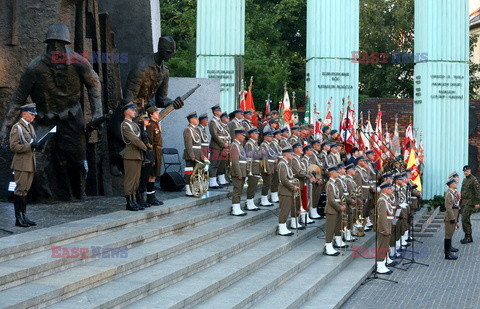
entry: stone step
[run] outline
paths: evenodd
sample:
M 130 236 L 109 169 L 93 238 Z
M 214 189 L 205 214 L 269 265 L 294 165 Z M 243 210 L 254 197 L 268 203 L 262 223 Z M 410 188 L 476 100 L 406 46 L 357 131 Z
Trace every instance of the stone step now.
M 70 308 L 79 306 L 108 308 L 118 306 L 124 306 L 133 302 L 139 301 L 146 296 L 173 286 L 177 286 L 174 292 L 166 297 L 161 299 L 164 307 L 169 303 L 190 297 L 191 302 L 202 295 L 193 292 L 205 281 L 209 278 L 215 281 L 209 289 L 214 289 L 247 272 L 250 267 L 257 267 L 289 250 L 293 246 L 306 240 L 318 231 L 312 228 L 302 233 L 297 237 L 279 237 L 275 236 L 277 217 L 271 217 L 238 233 L 233 233 L 229 236 L 184 253 L 167 260 L 159 262 L 149 267 L 116 279 L 108 283 L 56 304 L 51 308 Z M 178 288 L 177 282 L 183 282 L 196 274 L 201 274 L 202 280 L 195 282 L 190 282 L 188 286 L 182 285 Z M 225 275 L 224 282 L 216 279 Z M 220 267 L 216 267 L 217 263 L 222 263 Z M 239 266 L 231 266 L 232 263 Z
M 123 276 L 130 274 L 138 276 L 135 280 L 141 280 L 150 274 L 156 276 L 156 272 L 163 268 L 169 273 L 162 277 L 165 281 L 177 280 L 179 276 L 198 271 L 256 243 L 275 232 L 277 219 L 272 213 L 259 211 L 244 217 L 227 216 L 226 225 L 219 229 L 214 233 L 208 233 L 215 229 L 215 225 L 207 224 L 178 233 L 129 249 L 127 258 L 103 258 L 62 271 L 0 292 L 0 298 L 4 307 L 15 306 L 26 307 L 52 304 Z M 239 222 L 254 223 L 248 228 L 244 225 L 241 233 L 233 233 L 227 232 L 240 228 Z M 258 216 L 262 217 L 267 216 L 267 220 L 257 222 L 253 220 Z M 151 265 L 157 266 L 156 271 L 144 269 Z
M 62 245 L 96 236 L 103 233 L 107 233 L 141 223 L 155 220 L 159 217 L 169 214 L 179 213 L 184 212 L 196 207 L 202 207 L 220 200 L 226 199 L 230 193 L 218 192 L 208 192 L 201 198 L 181 197 L 166 201 L 166 205 L 155 207 L 150 207 L 143 211 L 133 212 L 123 210 L 124 206 L 123 201 L 120 207 L 121 211 L 97 216 L 63 224 L 52 227 L 14 235 L 0 239 L 0 262 L 28 255 L 34 253 L 50 249 L 50 245 Z M 111 198 L 117 202 L 118 198 Z
M 335 257 L 325 256 L 310 265 L 300 272 L 294 277 L 275 289 L 275 290 L 253 305 L 256 308 L 297 308 L 310 298 L 317 293 L 319 289 L 323 289 L 328 285 L 330 281 L 343 271 L 346 266 L 354 260 L 351 250 L 343 254 Z M 370 246 L 374 245 L 375 238 L 374 233 L 368 233 L 361 240 L 358 246 L 365 248 L 370 248 L 369 251 L 372 252 Z
M 331 279 L 325 287 L 317 292 L 300 307 L 304 309 L 318 309 L 321 303 L 321 308 L 340 308 L 373 271 L 375 260 L 373 259 L 364 259 L 359 258 L 355 259 L 341 271 L 338 275 Z M 386 275 L 379 275 L 379 277 L 389 278 Z M 399 271 L 394 269 L 393 269 L 395 271 Z
M 113 249 L 135 247 L 171 234 L 181 232 L 185 229 L 192 228 L 215 220 L 216 228 L 204 237 L 214 237 L 221 233 L 225 233 L 225 226 L 229 231 L 244 225 L 248 221 L 242 221 L 232 227 L 230 218 L 222 218 L 230 213 L 230 203 L 227 199 L 207 207 L 195 208 L 187 212 L 176 215 L 164 216 L 154 221 L 129 226 L 119 230 L 71 243 L 61 247 L 69 249 L 70 253 L 72 248 L 86 248 L 90 250 L 87 258 L 53 258 L 53 248 L 44 251 L 0 263 L 0 290 L 2 290 L 49 275 L 53 273 L 93 261 L 98 258 L 92 256 L 92 247 L 99 247 Z M 201 241 L 198 237 L 195 241 Z M 265 216 L 254 216 L 261 218 Z

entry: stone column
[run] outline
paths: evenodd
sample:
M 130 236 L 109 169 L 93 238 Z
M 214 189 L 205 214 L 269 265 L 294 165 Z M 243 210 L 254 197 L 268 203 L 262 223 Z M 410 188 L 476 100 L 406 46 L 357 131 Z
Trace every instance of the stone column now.
M 197 0 L 197 28 L 196 51 L 197 55 L 196 66 L 196 78 L 220 78 L 220 102 L 222 109 L 229 112 L 238 107 L 239 103 L 238 96 L 241 86 L 241 79 L 243 78 L 244 66 L 243 58 L 244 54 L 245 20 L 245 0 Z
M 358 86 L 359 64 L 352 62 L 352 52 L 359 51 L 359 0 L 307 0 L 307 43 L 306 88 L 309 92 L 311 104 L 316 103 L 322 119 L 325 115 L 327 110 L 327 102 L 332 96 L 332 104 L 331 108 L 334 128 L 338 129 L 340 122 L 339 118 L 340 114 L 342 98 L 346 101 L 349 95 L 353 104 L 352 108 L 358 111 Z
M 447 177 L 452 171 L 456 171 L 461 175 L 463 165 L 468 164 L 469 86 L 469 70 L 468 66 L 469 54 L 468 0 L 415 0 L 415 52 L 417 56 L 415 68 L 414 109 L 414 127 L 423 132 L 423 139 L 425 154 L 425 164 L 423 180 L 424 195 L 427 199 L 444 193 Z

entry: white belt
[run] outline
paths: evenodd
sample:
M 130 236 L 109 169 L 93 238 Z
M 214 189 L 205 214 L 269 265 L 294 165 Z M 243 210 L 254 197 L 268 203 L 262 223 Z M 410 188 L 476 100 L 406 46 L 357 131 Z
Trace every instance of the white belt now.
M 253 160 L 253 162 L 259 163 L 261 161 L 259 160 Z
M 370 181 L 371 184 L 375 184 L 377 182 L 373 180 L 370 180 Z
M 411 199 L 416 199 L 418 198 L 413 196 L 411 197 L 409 198 Z
M 406 203 L 402 203 L 401 202 L 400 207 L 404 209 L 408 207 L 408 204 Z
M 345 196 L 349 196 L 349 193 L 344 193 Z
M 203 146 L 206 147 L 204 146 L 208 147 L 209 145 L 209 143 L 202 143 L 201 146 Z
M 392 216 L 387 216 L 386 218 L 390 220 L 393 220 L 395 218 Z
M 201 146 L 192 146 L 193 149 L 201 149 Z
M 275 160 L 268 160 L 268 162 L 273 163 L 275 163 Z
M 242 160 L 237 161 L 241 164 L 246 164 L 247 162 L 243 160 Z
M 341 202 L 341 200 L 339 199 L 333 199 L 337 202 Z
M 367 189 L 369 189 L 371 187 L 369 186 L 362 185 L 362 188 Z

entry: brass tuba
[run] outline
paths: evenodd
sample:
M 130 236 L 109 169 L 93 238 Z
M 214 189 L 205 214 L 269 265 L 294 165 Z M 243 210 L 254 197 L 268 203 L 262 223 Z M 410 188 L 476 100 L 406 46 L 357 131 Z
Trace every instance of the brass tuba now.
M 196 160 L 196 164 L 192 175 L 190 179 L 190 186 L 192 193 L 195 197 L 200 197 L 204 195 L 208 191 L 209 185 L 209 175 L 208 168 L 210 161 L 206 158 L 203 162 Z

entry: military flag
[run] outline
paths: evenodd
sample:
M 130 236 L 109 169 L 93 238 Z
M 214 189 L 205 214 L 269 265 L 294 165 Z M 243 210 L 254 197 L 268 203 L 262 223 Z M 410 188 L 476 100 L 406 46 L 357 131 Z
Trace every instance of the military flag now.
M 412 172 L 412 177 L 411 179 L 413 183 L 417 185 L 417 190 L 422 191 L 422 186 L 417 164 L 417 160 L 415 152 L 413 148 L 410 148 L 410 152 L 408 158 L 407 165 L 407 169 L 410 169 Z

